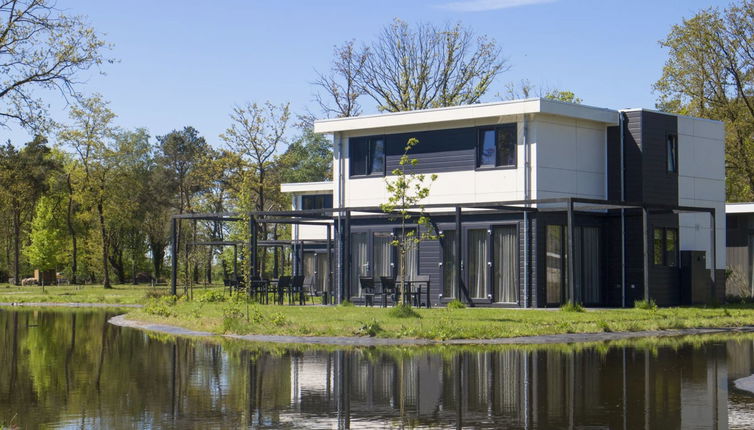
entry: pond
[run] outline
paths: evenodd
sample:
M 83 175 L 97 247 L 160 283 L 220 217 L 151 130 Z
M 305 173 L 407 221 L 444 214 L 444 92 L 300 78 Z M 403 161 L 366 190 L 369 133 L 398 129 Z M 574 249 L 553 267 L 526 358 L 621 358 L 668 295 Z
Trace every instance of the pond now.
M 453 427 L 538 429 L 545 428 L 614 429 L 661 428 L 751 428 L 754 424 L 754 397 L 733 387 L 732 380 L 754 374 L 754 338 L 750 336 L 708 337 L 630 341 L 608 344 L 481 348 L 477 347 L 367 348 L 347 349 L 226 342 L 213 343 L 158 335 L 107 324 L 110 313 L 102 311 L 62 310 L 50 311 L 0 311 L 0 426 L 71 428 L 219 427 L 288 428 L 438 428 Z

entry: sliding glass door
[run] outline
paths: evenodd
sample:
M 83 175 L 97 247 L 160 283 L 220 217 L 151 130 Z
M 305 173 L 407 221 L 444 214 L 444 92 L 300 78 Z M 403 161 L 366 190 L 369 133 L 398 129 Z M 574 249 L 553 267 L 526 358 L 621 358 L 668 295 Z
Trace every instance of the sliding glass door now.
M 585 304 L 594 305 L 601 303 L 601 267 L 600 228 L 595 226 L 574 226 L 574 291 L 576 297 L 570 299 L 567 284 L 568 262 L 567 227 L 562 225 L 547 225 L 546 261 L 547 305 L 559 305 L 569 300 L 574 300 Z
M 560 305 L 564 300 L 564 296 L 566 279 L 567 261 L 566 231 L 563 225 L 548 225 L 546 229 L 546 305 Z
M 367 233 L 351 233 L 351 292 L 353 297 L 361 297 L 361 288 L 359 280 L 359 277 L 368 276 L 369 271 L 368 252 L 368 237 Z
M 373 244 L 372 248 L 373 252 L 373 263 L 374 261 L 372 277 L 374 277 L 375 283 L 378 283 L 380 277 L 388 277 L 392 276 L 392 253 L 393 255 L 392 236 L 390 233 L 379 232 L 373 234 Z
M 457 277 L 457 273 L 458 269 L 457 264 L 457 236 L 456 231 L 452 230 L 450 231 L 444 231 L 441 241 L 443 249 L 443 297 L 448 298 L 456 298 L 456 294 L 458 290 Z
M 493 229 L 493 282 L 494 286 L 493 295 L 494 301 L 501 303 L 518 303 L 518 237 L 516 225 L 509 226 L 498 226 Z
M 467 279 L 467 284 L 471 299 L 487 299 L 487 292 L 489 283 L 488 258 L 488 236 L 487 229 L 471 229 L 467 231 L 467 240 L 468 244 L 467 251 L 468 260 Z

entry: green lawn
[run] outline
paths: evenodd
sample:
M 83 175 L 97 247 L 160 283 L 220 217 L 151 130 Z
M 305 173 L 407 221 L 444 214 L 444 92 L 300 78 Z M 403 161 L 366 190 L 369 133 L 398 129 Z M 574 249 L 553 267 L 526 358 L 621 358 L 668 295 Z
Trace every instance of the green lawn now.
M 0 303 L 14 303 L 50 302 L 59 303 L 98 303 L 121 304 L 144 304 L 150 296 L 155 295 L 167 294 L 170 290 L 165 286 L 153 287 L 146 285 L 115 285 L 110 289 L 105 289 L 100 285 L 70 286 L 48 286 L 44 288 L 37 286 L 29 286 L 19 287 L 7 284 L 0 284 Z M 194 289 L 198 294 L 205 290 L 201 287 Z M 214 287 L 213 290 L 221 291 L 222 287 Z
M 208 303 L 179 301 L 175 304 L 156 300 L 146 307 L 130 312 L 128 318 L 185 327 L 191 329 L 218 333 L 317 336 L 370 336 L 400 338 L 446 339 L 483 339 L 551 334 L 659 330 L 687 328 L 737 327 L 754 325 L 754 307 L 739 305 L 711 309 L 699 308 L 667 308 L 651 310 L 629 309 L 594 310 L 584 312 L 566 312 L 558 310 L 529 310 L 478 308 L 452 309 L 416 309 L 419 317 L 400 318 L 392 315 L 390 309 L 357 307 L 346 307 L 250 305 L 243 303 Z
M 403 338 L 444 339 L 478 339 L 568 333 L 613 332 L 689 328 L 736 327 L 754 325 L 754 305 L 735 304 L 717 308 L 663 308 L 652 310 L 630 309 L 590 310 L 586 312 L 566 312 L 559 310 L 535 310 L 476 308 L 454 309 L 415 309 L 418 317 L 398 317 L 392 314 L 390 309 L 347 306 L 328 307 L 318 306 L 285 306 L 248 304 L 242 301 L 228 301 L 221 287 L 195 288 L 194 301 L 179 300 L 174 305 L 169 299 L 152 297 L 165 295 L 168 291 L 167 287 L 119 285 L 107 290 L 99 286 L 72 287 L 68 286 L 42 288 L 38 286 L 20 287 L 0 284 L 0 303 L 22 302 L 146 304 L 145 309 L 134 309 L 129 314 L 129 318 L 218 333 L 296 335 L 305 336 L 369 336 Z

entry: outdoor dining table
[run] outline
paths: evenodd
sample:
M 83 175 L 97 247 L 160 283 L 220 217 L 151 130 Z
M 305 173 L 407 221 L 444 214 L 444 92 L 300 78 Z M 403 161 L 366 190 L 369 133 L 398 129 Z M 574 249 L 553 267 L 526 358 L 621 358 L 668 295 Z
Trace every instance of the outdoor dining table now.
M 425 306 L 430 309 L 430 284 L 429 280 L 408 279 L 402 282 L 407 286 L 405 295 L 406 295 L 408 299 L 413 301 L 412 305 L 419 307 L 423 295 L 426 299 Z M 395 283 L 397 291 L 400 291 L 399 287 L 401 282 L 400 280 L 396 280 Z

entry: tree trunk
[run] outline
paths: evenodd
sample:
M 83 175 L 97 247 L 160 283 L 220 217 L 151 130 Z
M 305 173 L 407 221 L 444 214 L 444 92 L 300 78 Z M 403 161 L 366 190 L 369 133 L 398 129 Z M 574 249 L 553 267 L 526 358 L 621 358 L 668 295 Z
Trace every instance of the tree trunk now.
M 206 273 L 206 280 L 207 284 L 211 284 L 212 282 L 212 264 L 213 250 L 212 246 L 208 246 L 207 260 Z
M 20 211 L 17 209 L 13 209 L 13 233 L 14 239 L 14 271 L 15 285 L 17 286 L 21 285 L 19 265 L 20 245 Z
M 166 244 L 160 242 L 156 240 L 150 239 L 150 247 L 152 256 L 153 272 L 154 270 L 153 276 L 155 280 L 159 279 L 161 274 L 163 261 L 164 261 L 165 250 Z
M 73 223 L 73 193 L 70 174 L 67 175 L 68 195 L 68 204 L 66 220 L 68 231 L 71 238 L 72 251 L 71 266 L 71 278 L 70 282 L 75 285 L 77 282 L 77 239 L 75 229 Z
M 123 262 L 123 250 L 119 247 L 114 245 L 112 252 L 109 256 L 110 264 L 113 268 L 120 284 L 124 284 L 126 281 L 125 270 Z M 117 241 L 114 242 L 117 243 Z
M 278 262 L 279 254 L 279 249 L 276 245 L 273 249 L 273 277 L 278 279 L 279 273 L 279 260 Z M 276 242 L 278 239 L 278 224 L 275 224 L 273 228 L 273 238 Z
M 100 230 L 102 242 L 102 252 L 103 274 L 103 286 L 106 290 L 112 288 L 109 275 L 109 255 L 108 257 L 109 250 L 104 213 L 103 203 L 101 197 L 97 204 L 98 215 L 99 215 Z

